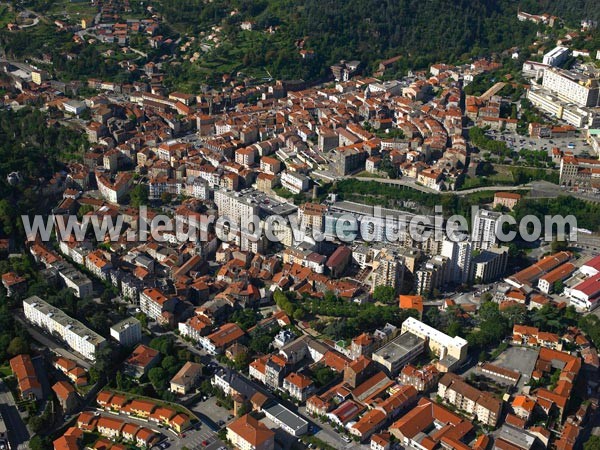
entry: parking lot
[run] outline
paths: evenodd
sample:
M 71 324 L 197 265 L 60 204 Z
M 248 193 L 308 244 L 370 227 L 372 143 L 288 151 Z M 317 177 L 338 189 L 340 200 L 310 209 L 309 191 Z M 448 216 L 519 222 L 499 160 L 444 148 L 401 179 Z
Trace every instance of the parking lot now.
M 542 138 L 532 138 L 528 136 L 522 136 L 517 133 L 506 130 L 503 131 L 487 130 L 486 135 L 488 138 L 505 142 L 511 150 L 519 151 L 523 149 L 542 151 L 547 151 L 550 156 L 553 148 L 556 147 L 564 151 L 572 151 L 574 155 L 578 155 L 587 153 L 593 156 L 594 152 L 582 136 L 562 137 L 558 137 L 550 139 Z
M 533 348 L 519 347 L 510 347 L 498 356 L 492 363 L 501 367 L 519 372 L 521 377 L 518 383 L 518 389 L 521 390 L 529 382 L 536 363 L 539 352 L 539 350 Z
M 206 421 L 216 429 L 219 429 L 226 424 L 233 418 L 230 411 L 216 404 L 217 398 L 213 396 L 204 401 L 201 401 L 192 406 L 190 409 L 204 421 Z

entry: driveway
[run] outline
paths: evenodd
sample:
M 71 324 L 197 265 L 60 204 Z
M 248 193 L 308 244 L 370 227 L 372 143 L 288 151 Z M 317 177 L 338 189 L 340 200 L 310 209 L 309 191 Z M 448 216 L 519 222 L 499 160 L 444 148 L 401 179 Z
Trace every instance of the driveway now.
M 30 438 L 29 432 L 15 404 L 14 399 L 7 385 L 0 379 L 0 412 L 5 422 L 6 427 L 8 431 L 8 435 L 11 446 L 11 448 L 19 450 L 24 450 L 28 448 L 28 442 Z

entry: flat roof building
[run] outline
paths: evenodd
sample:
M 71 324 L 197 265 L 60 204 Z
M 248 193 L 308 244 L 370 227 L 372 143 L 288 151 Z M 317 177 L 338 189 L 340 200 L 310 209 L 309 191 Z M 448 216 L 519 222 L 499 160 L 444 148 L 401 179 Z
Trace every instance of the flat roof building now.
M 425 348 L 425 339 L 409 332 L 405 332 L 394 339 L 375 352 L 372 356 L 373 361 L 381 367 L 388 375 L 393 377 L 397 375 L 403 367 L 423 352 Z
M 58 337 L 68 345 L 72 349 L 78 352 L 85 358 L 91 361 L 95 361 L 95 352 L 107 344 L 105 338 L 90 329 L 77 320 L 72 318 L 59 309 L 53 306 L 36 296 L 33 296 L 23 300 L 23 306 L 26 319 L 35 325 L 48 331 L 53 335 Z
M 410 317 L 403 322 L 401 330 L 402 334 L 409 332 L 425 340 L 429 349 L 437 355 L 440 360 L 438 370 L 443 371 L 447 371 L 464 360 L 467 356 L 468 344 L 466 340 L 458 336 L 453 337 L 449 336 L 430 326 L 414 318 Z

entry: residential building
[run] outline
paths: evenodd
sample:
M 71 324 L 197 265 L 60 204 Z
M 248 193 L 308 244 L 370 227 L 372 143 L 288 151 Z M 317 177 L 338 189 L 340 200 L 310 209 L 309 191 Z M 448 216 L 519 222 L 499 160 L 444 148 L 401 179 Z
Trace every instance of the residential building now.
M 125 347 L 132 347 L 140 342 L 142 338 L 142 327 L 140 321 L 133 317 L 129 317 L 111 327 L 110 330 L 111 337 Z
M 430 364 L 419 368 L 409 364 L 404 366 L 399 376 L 399 381 L 404 385 L 409 385 L 414 387 L 421 392 L 426 391 L 437 385 L 437 381 L 439 377 L 439 372 L 434 365 Z
M 473 277 L 476 283 L 489 283 L 495 281 L 503 275 L 505 274 L 508 261 L 508 247 L 502 246 L 504 247 L 493 247 L 483 250 L 472 259 Z
M 193 389 L 198 383 L 202 374 L 202 364 L 187 361 L 183 366 L 170 381 L 170 391 L 176 394 L 185 395 Z
M 201 336 L 197 342 L 207 351 L 212 354 L 219 354 L 224 352 L 225 348 L 237 341 L 245 335 L 244 331 L 235 323 L 227 323 L 214 332 L 206 336 Z
M 292 372 L 283 379 L 283 389 L 288 392 L 290 396 L 300 402 L 304 402 L 315 389 L 312 379 L 301 373 Z
M 36 296 L 33 296 L 23 300 L 23 307 L 25 316 L 28 321 L 41 328 L 58 337 L 68 345 L 72 349 L 80 354 L 85 358 L 91 361 L 95 361 L 95 357 L 96 352 L 106 345 L 106 340 L 101 336 L 85 326 L 81 323 L 67 315 L 59 309 L 54 307 Z
M 409 332 L 403 332 L 403 333 L 383 346 L 372 355 L 373 361 L 383 369 L 387 375 L 393 377 L 397 376 L 403 366 L 409 363 L 424 351 L 425 347 L 425 339 Z
M 127 375 L 134 378 L 140 378 L 147 374 L 149 370 L 157 365 L 161 359 L 160 352 L 140 343 L 133 351 L 123 364 L 123 372 Z
M 455 242 L 448 240 L 443 241 L 441 255 L 448 258 L 448 265 L 447 272 L 449 281 L 457 284 L 466 283 L 471 279 L 472 271 L 472 266 L 471 261 L 473 248 L 473 244 L 468 241 Z
M 153 288 L 146 288 L 140 295 L 140 310 L 152 320 L 157 320 L 165 311 L 172 312 L 178 300 L 174 298 L 168 298 L 157 289 Z
M 472 416 L 482 423 L 491 426 L 496 426 L 499 420 L 502 409 L 502 401 L 497 399 L 490 394 L 480 391 L 466 383 L 460 376 L 452 373 L 446 373 L 440 380 L 438 384 L 438 395 L 443 399 L 450 404 Z
M 503 213 L 483 209 L 479 209 L 473 219 L 473 231 L 471 237 L 474 250 L 485 250 L 491 248 L 498 242 L 497 231 L 500 224 L 499 220 Z
M 31 357 L 27 354 L 23 354 L 13 357 L 9 362 L 10 366 L 17 382 L 17 387 L 22 398 L 26 400 L 39 400 L 43 399 L 43 394 L 42 387 L 32 362 Z
M 227 425 L 227 439 L 237 448 L 241 450 L 274 450 L 274 439 L 275 433 L 260 422 L 250 414 L 246 414 Z
M 410 333 L 424 340 L 428 348 L 440 359 L 438 363 L 438 370 L 445 371 L 463 362 L 467 355 L 468 344 L 466 340 L 458 336 L 451 337 L 424 323 L 416 319 L 410 317 L 403 322 L 401 330 L 402 334 L 406 333 Z
M 65 414 L 70 414 L 78 405 L 79 401 L 79 397 L 73 386 L 69 383 L 65 381 L 57 381 L 52 387 L 53 390 L 60 404 L 62 409 Z
M 494 200 L 492 204 L 492 208 L 496 208 L 497 206 L 501 206 L 506 208 L 512 211 L 521 199 L 521 195 L 516 193 L 499 191 L 494 194 Z

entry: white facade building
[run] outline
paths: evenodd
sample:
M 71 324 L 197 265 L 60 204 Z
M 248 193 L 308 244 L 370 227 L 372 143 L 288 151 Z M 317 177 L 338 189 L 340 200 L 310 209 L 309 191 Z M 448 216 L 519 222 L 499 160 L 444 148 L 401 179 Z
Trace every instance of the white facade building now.
M 91 361 L 95 361 L 95 353 L 106 344 L 106 340 L 101 336 L 69 316 L 59 309 L 54 307 L 37 296 L 33 296 L 23 300 L 23 307 L 25 316 L 28 321 L 58 337 L 62 340 L 72 349 L 79 353 L 85 358 Z
M 140 321 L 135 318 L 130 317 L 114 325 L 110 328 L 110 335 L 122 345 L 126 347 L 131 347 L 139 343 L 142 337 L 142 327 Z

